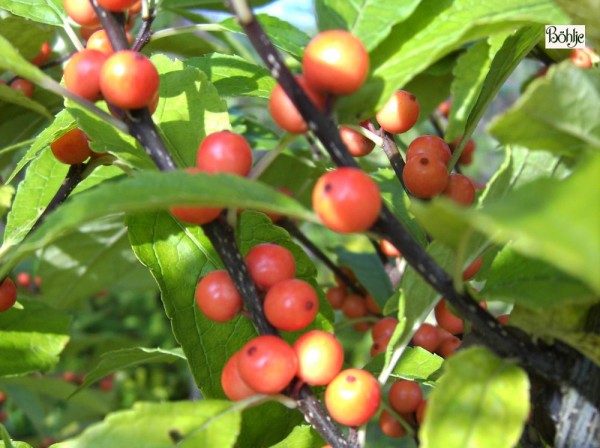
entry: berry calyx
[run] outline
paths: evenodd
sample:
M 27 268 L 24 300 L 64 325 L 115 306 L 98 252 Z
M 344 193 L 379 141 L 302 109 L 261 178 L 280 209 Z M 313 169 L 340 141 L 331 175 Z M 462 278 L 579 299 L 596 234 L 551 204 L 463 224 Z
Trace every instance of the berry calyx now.
M 242 135 L 234 133 L 230 131 L 225 130 L 219 132 L 213 133 L 205 137 L 199 146 L 197 154 L 197 167 L 202 171 L 210 173 L 230 173 L 245 176 L 249 173 L 252 166 L 252 150 L 248 142 Z
M 50 148 L 56 159 L 65 164 L 73 165 L 81 163 L 91 156 L 91 152 L 88 138 L 84 132 L 77 128 L 69 131 L 50 144 Z
M 226 322 L 236 317 L 244 305 L 241 297 L 227 271 L 223 270 L 217 270 L 209 273 L 200 280 L 196 288 L 195 295 L 196 302 L 201 311 L 210 319 L 219 322 Z
M 335 231 L 342 233 L 349 233 L 365 231 L 373 225 L 377 219 L 381 210 L 382 204 L 381 194 L 377 185 L 369 176 L 358 168 L 342 167 L 329 172 L 320 177 L 313 190 L 312 197 L 313 208 L 325 225 Z
M 17 288 L 14 282 L 9 278 L 5 278 L 0 285 L 0 312 L 4 312 L 13 307 L 16 302 L 17 298 Z
M 107 55 L 100 51 L 92 49 L 85 49 L 73 55 L 67 64 L 64 71 L 64 76 L 65 84 L 68 90 L 90 101 L 96 101 L 101 97 L 100 90 L 100 76 L 102 68 L 107 59 Z
M 406 154 L 407 161 L 413 157 L 424 155 L 432 156 L 441 160 L 445 165 L 449 162 L 452 154 L 449 145 L 444 140 L 437 136 L 433 135 L 423 135 L 413 140 L 408 147 Z
M 350 154 L 355 157 L 362 157 L 371 153 L 375 146 L 375 143 L 360 133 L 349 127 L 345 126 L 340 126 L 340 136 L 342 141 L 346 146 Z
M 314 89 L 336 94 L 350 94 L 358 90 L 363 84 L 366 79 L 369 69 L 369 56 L 362 42 L 349 32 L 342 30 L 328 30 L 320 33 L 313 38 L 306 47 L 303 58 L 303 72 L 309 85 Z
M 269 335 L 257 336 L 247 343 L 241 350 L 237 358 L 237 366 L 241 377 L 249 387 L 259 393 L 272 394 L 282 391 L 294 377 L 298 370 L 298 361 L 296 353 L 284 340 L 276 336 Z
M 300 134 L 304 133 L 308 130 L 308 126 L 297 109 L 294 104 L 279 84 L 277 84 L 271 93 L 269 101 L 269 110 L 274 121 L 283 129 L 288 132 L 295 134 Z M 303 76 L 295 76 L 296 80 L 302 89 L 318 109 L 324 110 L 326 101 L 326 96 L 322 93 L 316 91 L 309 86 Z
M 223 368 L 221 376 L 221 385 L 227 397 L 233 401 L 238 401 L 254 395 L 257 394 L 242 378 L 239 372 L 237 362 L 238 364 L 238 357 L 240 352 L 237 352 L 231 356 Z
M 270 323 L 276 328 L 283 331 L 298 331 L 303 329 L 313 321 L 317 314 L 319 307 L 319 303 L 317 293 L 311 285 L 302 280 L 296 279 L 288 279 L 277 283 L 269 289 L 264 300 L 264 310 L 265 316 Z
M 108 102 L 125 109 L 137 109 L 145 107 L 151 102 L 159 88 L 159 75 L 153 63 L 144 55 L 130 50 L 123 50 L 114 53 L 105 61 L 100 74 L 100 87 L 103 95 Z
M 397 134 L 405 132 L 412 128 L 418 120 L 420 107 L 416 97 L 410 93 L 402 90 L 396 91 L 376 115 L 376 119 L 379 124 L 384 130 L 393 134 Z
M 399 413 L 410 413 L 415 411 L 423 398 L 421 389 L 418 383 L 406 380 L 399 380 L 393 383 L 389 391 L 389 400 L 390 404 L 395 411 Z
M 346 369 L 339 373 L 328 385 L 325 392 L 325 403 L 328 411 L 333 419 L 339 423 L 348 426 L 358 426 L 367 422 L 377 411 L 381 402 L 381 393 L 379 384 L 375 378 L 367 371 L 358 369 Z
M 344 352 L 340 343 L 332 334 L 319 330 L 313 330 L 304 334 L 294 343 L 293 348 L 297 355 L 299 364 L 297 376 L 305 382 L 311 385 L 319 386 L 329 384 L 340 371 L 343 364 Z
M 216 219 L 220 215 L 224 208 L 189 206 L 176 206 L 169 209 L 172 215 L 181 221 L 191 224 L 196 224 L 200 225 L 208 223 Z M 196 168 L 187 168 L 185 171 L 191 175 L 195 174 L 200 171 Z
M 418 198 L 425 199 L 431 198 L 440 193 L 445 189 L 449 181 L 449 177 L 446 166 L 441 160 L 432 156 L 424 155 L 420 155 L 407 160 L 405 165 L 402 176 L 406 189 L 414 196 Z
M 268 243 L 255 245 L 248 253 L 245 258 L 251 277 L 258 287 L 263 289 L 267 289 L 284 280 L 293 278 L 295 276 L 296 266 L 294 258 L 290 251 L 283 247 L 276 244 Z
M 456 203 L 460 205 L 468 206 L 473 204 L 475 200 L 475 188 L 471 179 L 464 175 L 456 173 L 452 173 L 449 177 L 447 186 L 442 193 L 445 196 L 451 199 Z

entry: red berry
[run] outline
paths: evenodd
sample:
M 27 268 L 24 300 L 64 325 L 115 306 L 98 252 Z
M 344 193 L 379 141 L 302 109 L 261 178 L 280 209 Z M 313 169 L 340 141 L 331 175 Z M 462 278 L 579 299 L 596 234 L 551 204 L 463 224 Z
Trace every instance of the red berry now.
M 246 139 L 241 135 L 226 130 L 207 135 L 200 145 L 197 154 L 197 167 L 202 171 L 210 173 L 230 173 L 245 176 L 249 173 L 252 166 L 252 150 Z
M 436 327 L 432 325 L 427 323 L 423 323 L 415 333 L 413 337 L 413 344 L 426 350 L 433 353 L 436 349 L 440 343 L 440 337 L 438 331 Z
M 464 329 L 463 323 L 462 319 L 456 316 L 447 308 L 445 299 L 441 299 L 435 307 L 435 315 L 438 325 L 446 330 L 452 334 L 459 334 L 463 333 Z
M 202 225 L 210 222 L 216 219 L 222 212 L 223 208 L 188 206 L 175 206 L 170 209 L 171 214 L 178 219 L 186 223 Z M 184 171 L 192 175 L 200 171 L 196 168 L 188 168 Z
M 317 314 L 319 307 L 319 303 L 317 293 L 311 285 L 302 280 L 296 279 L 288 279 L 277 283 L 269 289 L 264 300 L 264 310 L 265 316 L 270 323 L 276 328 L 283 331 L 298 331 L 304 329 L 313 321 Z
M 335 286 L 337 287 L 332 287 L 327 291 L 326 296 L 329 302 L 333 309 L 341 309 L 343 305 L 344 301 L 346 297 L 346 288 L 342 286 Z
M 0 312 L 4 312 L 11 308 L 15 303 L 17 299 L 17 288 L 13 281 L 9 278 L 5 278 L 0 285 Z
M 298 358 L 299 366 L 297 376 L 305 382 L 311 385 L 320 386 L 330 383 L 333 379 L 340 371 L 343 364 L 344 352 L 340 343 L 332 334 L 319 330 L 313 330 L 304 334 L 295 342 L 293 346 Z
M 448 119 L 450 112 L 452 104 L 452 100 L 448 99 L 443 102 L 437 108 L 441 115 Z
M 339 373 L 328 385 L 325 392 L 325 402 L 327 409 L 334 420 L 346 426 L 358 426 L 367 422 L 377 411 L 381 402 L 381 393 L 379 385 L 376 379 L 368 371 L 357 369 L 348 369 Z
M 159 87 L 159 75 L 153 63 L 144 55 L 130 50 L 123 50 L 112 54 L 105 62 L 100 75 L 100 87 L 103 95 L 108 102 L 125 109 L 137 109 L 145 107 L 151 102 Z
M 89 146 L 89 140 L 85 133 L 79 129 L 76 128 L 66 133 L 50 144 L 50 148 L 56 159 L 63 163 L 72 165 L 81 163 L 91 156 L 91 152 Z
M 51 55 L 52 49 L 49 43 L 48 42 L 44 42 L 41 46 L 39 53 L 31 60 L 32 64 L 39 66 L 43 65 L 46 61 L 47 62 Z
M 461 344 L 461 340 L 455 337 L 442 341 L 438 347 L 436 351 L 437 354 L 446 359 L 454 354 Z
M 365 304 L 368 312 L 372 314 L 378 315 L 381 314 L 381 309 L 377 303 L 374 299 L 371 294 L 367 294 L 365 298 Z
M 6 396 L 4 392 L 0 391 L 0 405 L 3 404 L 6 399 Z
M 99 25 L 100 22 L 89 0 L 63 0 L 64 7 L 67 14 L 73 21 L 85 27 L 93 27 Z
M 508 314 L 504 314 L 506 315 L 501 315 L 497 317 L 498 322 L 503 325 L 508 325 L 509 323 L 510 315 Z
M 387 411 L 383 410 L 380 415 L 379 421 L 379 425 L 383 433 L 390 437 L 397 438 L 403 437 L 407 434 L 405 429 L 399 421 L 391 414 Z
M 389 400 L 390 404 L 395 411 L 399 413 L 410 413 L 415 411 L 422 400 L 422 392 L 418 383 L 406 380 L 399 380 L 393 383 L 389 391 Z
M 325 225 L 335 231 L 342 233 L 349 233 L 365 231 L 373 225 L 377 219 L 381 210 L 382 204 L 381 194 L 377 185 L 369 176 L 358 168 L 342 167 L 329 172 L 320 177 L 313 190 L 312 197 L 313 208 Z
M 141 12 L 142 6 L 142 1 L 140 0 L 136 0 L 133 4 L 129 9 L 129 14 L 132 15 L 138 14 Z
M 17 78 L 12 81 L 9 85 L 12 89 L 17 90 L 22 92 L 25 97 L 31 98 L 35 90 L 35 87 L 33 83 L 29 81 L 22 78 Z
M 64 69 L 64 76 L 65 84 L 68 90 L 90 101 L 96 101 L 101 97 L 100 90 L 100 77 L 102 68 L 107 59 L 107 55 L 103 52 L 92 49 L 85 49 L 72 56 Z
M 587 47 L 581 48 L 573 49 L 570 55 L 570 59 L 574 65 L 580 68 L 587 69 L 592 67 L 594 62 L 593 60 L 594 52 L 591 48 Z
M 464 148 L 457 162 L 462 165 L 470 165 L 472 162 L 473 154 L 476 148 L 474 141 L 471 139 L 469 139 Z M 463 137 L 460 136 L 451 143 L 450 146 L 453 151 L 458 145 Z
M 108 35 L 104 29 L 98 29 L 93 32 L 88 38 L 86 44 L 86 49 L 91 49 L 99 51 L 103 53 L 108 56 L 114 53 L 114 50 L 110 41 Z M 130 45 L 133 41 L 133 38 L 129 32 L 126 32 L 126 37 Z
M 210 319 L 219 322 L 226 322 L 235 318 L 243 307 L 243 302 L 241 297 L 229 275 L 226 270 L 217 270 L 209 273 L 200 280 L 195 291 L 195 299 L 198 306 L 203 313 Z
M 355 157 L 362 157 L 371 153 L 375 146 L 374 142 L 348 126 L 340 126 L 340 136 L 343 142 L 346 146 L 350 154 Z
M 21 272 L 17 275 L 16 279 L 16 283 L 20 286 L 24 288 L 29 288 L 31 285 L 31 277 L 29 273 L 25 272 Z
M 347 295 L 342 306 L 342 311 L 345 316 L 349 318 L 356 318 L 364 316 L 367 314 L 367 309 L 365 301 L 361 296 L 355 295 Z
M 258 287 L 264 289 L 269 289 L 274 285 L 284 280 L 294 278 L 296 269 L 295 261 L 290 251 L 283 247 L 276 244 L 266 243 L 254 246 L 248 253 L 245 258 L 251 277 Z
M 453 173 L 449 175 L 448 184 L 441 194 L 451 199 L 458 204 L 468 206 L 473 204 L 475 200 L 475 188 L 473 182 L 466 176 L 457 173 Z
M 432 197 L 442 192 L 446 187 L 449 181 L 449 177 L 446 166 L 440 159 L 430 156 L 422 155 L 411 158 L 407 161 L 404 168 L 402 177 L 406 188 L 412 195 L 418 198 L 427 199 Z
M 272 117 L 277 124 L 286 131 L 295 134 L 302 134 L 308 130 L 308 126 L 291 100 L 287 95 L 281 86 L 277 84 L 271 93 L 269 101 L 269 109 Z M 323 94 L 314 90 L 308 86 L 303 76 L 296 76 L 296 80 L 300 86 L 317 108 L 323 110 L 326 102 L 326 96 Z
M 424 135 L 419 137 L 418 137 L 411 142 L 406 153 L 406 159 L 408 160 L 414 157 L 423 155 L 432 156 L 441 160 L 444 164 L 448 163 L 451 157 L 451 151 L 449 145 L 442 139 L 434 135 Z
M 105 392 L 110 392 L 113 388 L 113 384 L 114 376 L 112 375 L 108 375 L 100 380 L 99 385 L 100 389 Z
M 462 277 L 464 281 L 466 281 L 472 279 L 477 274 L 481 267 L 483 262 L 483 257 L 479 257 L 473 261 L 464 271 Z
M 97 31 L 103 28 L 100 26 L 84 27 L 82 26 L 79 31 L 82 39 L 87 42 L 88 39 Z
M 324 91 L 335 94 L 350 94 L 360 89 L 366 79 L 369 69 L 369 56 L 362 42 L 350 33 L 343 30 L 328 30 L 320 33 L 311 40 L 305 50 L 303 60 L 303 71 L 307 81 L 311 87 L 317 90 Z
M 298 360 L 295 351 L 282 339 L 276 336 L 264 335 L 253 339 L 242 348 L 238 357 L 237 365 L 241 377 L 249 387 L 259 393 L 272 394 L 282 391 L 294 377 L 298 370 Z
M 393 134 L 397 134 L 405 132 L 412 128 L 417 122 L 419 114 L 419 104 L 415 96 L 408 92 L 400 90 L 395 92 L 383 107 L 376 115 L 376 119 L 379 124 L 384 130 Z
M 384 317 L 377 322 L 373 327 L 371 331 L 373 341 L 384 338 L 389 340 L 393 334 L 395 330 L 398 323 L 398 319 L 391 317 Z
M 415 415 L 418 425 L 422 425 L 424 418 L 428 401 L 427 400 L 423 400 L 418 406 Z
M 385 255 L 392 258 L 396 258 L 401 256 L 400 252 L 392 243 L 387 240 L 384 239 L 380 241 L 380 248 L 384 255 Z
M 232 355 L 224 366 L 221 376 L 221 384 L 226 396 L 233 401 L 241 400 L 256 394 L 256 391 L 249 387 L 241 377 L 238 368 L 238 359 L 240 351 Z
M 386 350 L 390 340 L 389 338 L 381 338 L 374 340 L 374 341 L 371 347 L 370 352 L 370 356 L 373 357 L 381 353 L 385 353 Z
M 97 0 L 98 5 L 110 11 L 115 12 L 122 12 L 126 10 L 135 4 L 137 0 Z

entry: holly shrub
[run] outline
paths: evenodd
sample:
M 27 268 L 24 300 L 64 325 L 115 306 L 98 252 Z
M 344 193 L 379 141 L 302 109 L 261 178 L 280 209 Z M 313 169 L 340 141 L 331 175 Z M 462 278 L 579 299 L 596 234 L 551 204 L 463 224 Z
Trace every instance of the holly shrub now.
M 0 447 L 112 448 L 165 447 L 249 448 L 468 447 L 600 447 L 600 80 L 599 63 L 600 26 L 594 1 L 552 0 L 305 0 L 281 9 L 267 0 L 0 0 Z M 547 49 L 545 25 L 586 25 L 585 48 Z M 312 8 L 309 25 L 298 19 L 298 8 Z

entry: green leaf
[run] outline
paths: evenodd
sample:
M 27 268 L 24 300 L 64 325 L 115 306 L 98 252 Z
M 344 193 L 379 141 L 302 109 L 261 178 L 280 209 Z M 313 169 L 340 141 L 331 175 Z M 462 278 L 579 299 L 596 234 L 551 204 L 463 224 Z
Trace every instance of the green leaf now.
M 323 447 L 324 441 L 320 436 L 311 426 L 305 425 L 295 426 L 291 433 L 283 440 L 276 444 L 271 446 L 271 448 L 319 448 Z
M 279 143 L 280 137 L 271 130 L 267 128 L 262 124 L 242 115 L 230 115 L 231 121 L 232 131 L 243 135 L 254 150 L 271 150 Z M 270 184 L 264 178 L 265 174 L 264 173 L 260 176 L 260 180 Z M 275 160 L 275 164 L 282 156 L 281 155 Z M 299 159 L 290 157 L 290 159 L 296 161 Z M 270 170 L 272 165 L 266 170 Z
M 4 36 L 0 35 L 0 54 L 3 58 L 0 58 L 0 69 L 12 72 L 17 75 L 27 79 L 37 84 L 45 85 L 50 84 L 56 84 L 53 80 L 37 67 L 24 58 L 11 44 Z M 0 0 L 0 7 L 1 7 L 4 0 Z
M 49 40 L 51 36 L 51 30 L 49 27 L 39 26 L 30 22 L 20 17 L 10 16 L 0 19 L 0 34 L 4 37 L 26 58 L 30 60 L 38 54 L 43 43 Z M 0 0 L 0 9 L 2 3 Z
M 68 170 L 68 166 L 57 161 L 52 152 L 48 150 L 32 162 L 23 179 L 18 186 L 12 208 L 8 215 L 6 228 L 4 236 L 4 244 L 14 245 L 21 241 L 29 232 L 43 210 L 54 196 L 64 179 Z
M 77 308 L 82 300 L 87 299 L 100 291 L 109 289 L 122 282 L 127 283 L 129 279 L 142 274 L 150 280 L 145 283 L 150 284 L 151 280 L 145 268 L 141 266 L 131 249 L 126 228 L 121 215 L 117 215 L 98 220 L 81 226 L 69 235 L 44 248 L 39 256 L 40 262 L 38 273 L 44 280 L 43 290 L 45 302 L 58 309 L 70 309 Z
M 444 60 L 425 71 L 417 75 L 408 83 L 404 86 L 404 90 L 409 91 L 418 98 L 419 104 L 419 118 L 418 122 L 425 122 L 441 103 L 449 97 L 451 84 L 454 78 L 451 70 L 452 66 L 447 70 L 442 70 L 438 73 L 436 67 L 438 64 L 443 65 Z M 430 87 L 435 85 L 435 90 Z
M 406 20 L 395 25 L 390 34 L 371 54 L 372 76 L 358 93 L 340 102 L 340 109 L 344 111 L 345 116 L 364 116 L 370 110 L 378 110 L 396 89 L 401 88 L 417 74 L 423 71 L 437 61 L 465 44 L 501 31 L 511 30 L 520 25 L 532 24 L 565 23 L 566 19 L 551 0 L 508 0 L 500 3 L 495 0 L 423 0 L 412 15 Z
M 11 206 L 13 198 L 15 194 L 15 191 L 13 187 L 9 185 L 0 185 L 0 218 L 4 216 L 6 212 Z
M 49 118 L 53 117 L 44 106 L 37 102 L 31 99 L 26 96 L 20 91 L 12 88 L 4 84 L 0 83 L 0 101 L 2 101 L 15 104 L 21 107 L 26 108 L 43 116 Z
M 576 156 L 584 152 L 600 150 L 600 130 L 597 125 L 600 115 L 598 104 L 600 100 L 600 78 L 591 70 L 582 70 L 567 61 L 551 68 L 545 76 L 532 82 L 524 94 L 509 111 L 499 117 L 490 125 L 489 130 L 497 139 L 506 144 L 517 144 L 533 150 L 547 150 L 563 155 Z
M 139 260 L 149 268 L 159 286 L 167 317 L 171 320 L 174 335 L 186 355 L 195 381 L 205 398 L 224 397 L 220 382 L 220 373 L 224 365 L 231 355 L 241 348 L 256 332 L 247 318 L 241 316 L 227 323 L 217 323 L 206 318 L 199 310 L 195 303 L 194 293 L 198 280 L 209 272 L 221 267 L 221 262 L 199 226 L 185 228 L 166 213 L 154 213 L 156 214 L 132 215 L 128 219 L 129 234 L 132 246 Z
M 375 252 L 365 253 L 351 252 L 342 247 L 336 249 L 339 265 L 346 266 L 350 268 L 356 275 L 360 284 L 366 288 L 378 305 L 382 308 L 385 302 L 393 293 L 393 288 L 388 275 L 383 264 Z
M 13 375 L 20 375 L 39 370 L 44 371 L 54 366 L 58 361 L 59 356 L 69 339 L 69 333 L 70 317 L 39 302 L 22 300 L 25 309 L 18 309 L 14 307 L 0 314 L 0 376 Z M 35 350 L 30 349 L 35 346 Z
M 433 383 L 433 380 L 437 375 L 444 362 L 443 358 L 420 347 L 406 347 L 401 357 L 392 372 L 392 377 L 418 381 L 424 383 Z M 384 363 L 385 357 L 383 353 L 376 357 L 363 368 L 377 376 L 381 373 Z
M 600 1 L 596 0 L 579 0 L 575 1 L 569 0 L 554 0 L 571 18 L 571 23 L 580 25 L 581 24 L 586 26 L 586 40 L 589 46 L 596 48 L 600 45 L 600 17 L 596 12 L 600 10 Z
M 361 40 L 369 51 L 376 47 L 391 31 L 393 26 L 409 17 L 414 11 L 421 0 L 410 0 L 397 3 L 386 0 L 317 0 L 315 4 L 318 28 L 320 31 L 332 29 L 344 29 L 349 31 Z
M 45 23 L 50 25 L 61 26 L 66 19 L 61 0 L 21 0 L 17 1 L 11 0 L 0 0 L 0 8 L 7 10 L 16 15 L 37 22 Z
M 485 446 L 491 448 L 511 448 L 517 444 L 529 411 L 529 380 L 524 371 L 508 362 L 496 357 L 483 348 L 472 348 L 456 354 L 446 362 L 444 374 L 429 397 L 425 420 L 419 432 L 422 447 L 471 448 Z
M 215 46 L 205 38 L 188 33 L 184 34 L 169 35 L 162 37 L 159 35 L 153 37 L 148 44 L 144 47 L 143 52 L 148 55 L 156 53 L 165 53 L 182 57 L 193 57 L 203 55 L 211 52 L 216 51 Z
M 207 75 L 208 79 L 216 88 L 221 96 L 228 97 L 251 96 L 249 97 L 269 98 L 272 90 L 276 84 L 275 80 L 271 76 L 268 70 L 236 55 L 230 55 L 215 53 L 203 57 L 190 59 L 185 63 L 200 69 Z
M 480 294 L 484 300 L 499 300 L 519 304 L 542 311 L 555 307 L 561 307 L 570 303 L 593 303 L 599 300 L 595 294 L 579 281 L 543 261 L 531 259 L 517 253 L 508 245 L 496 256 L 486 276 L 486 283 Z
M 169 0 L 166 5 L 161 5 L 162 7 L 175 8 L 203 9 L 228 10 L 227 6 L 222 2 L 215 0 Z M 254 7 L 263 5 L 268 3 L 273 0 L 249 0 L 248 3 Z
M 304 52 L 304 48 L 308 43 L 310 39 L 308 35 L 291 24 L 276 17 L 270 16 L 266 14 L 257 14 L 256 17 L 275 47 L 289 54 L 298 60 L 301 60 Z M 229 18 L 219 23 L 227 30 L 239 33 L 244 33 L 234 18 Z
M 280 403 L 268 402 L 258 406 L 245 409 L 242 415 L 242 431 L 237 441 L 239 448 L 269 448 L 283 439 L 293 431 L 297 427 L 305 422 L 303 415 L 296 409 L 289 409 L 280 405 Z
M 196 166 L 196 156 L 199 145 L 206 135 L 219 131 L 230 128 L 226 102 L 219 97 L 217 90 L 208 80 L 205 74 L 200 70 L 194 67 L 186 65 L 182 61 L 172 60 L 162 55 L 152 56 L 152 61 L 161 75 L 161 83 L 159 93 L 160 99 L 154 116 L 154 120 L 161 131 L 164 139 L 178 165 L 183 167 Z M 193 123 L 193 130 L 190 130 L 190 123 Z
M 515 325 L 532 334 L 536 337 L 547 338 L 555 338 L 561 340 L 589 358 L 595 363 L 600 365 L 600 334 L 585 330 L 590 308 L 590 304 L 565 304 L 565 305 L 549 309 L 531 309 L 516 305 L 510 315 L 510 325 Z
M 238 435 L 240 424 L 240 412 L 234 409 L 234 403 L 212 400 L 208 401 L 188 402 L 136 403 L 131 410 L 118 411 L 108 415 L 104 421 L 91 426 L 76 438 L 54 445 L 57 448 L 83 448 L 92 446 L 96 448 L 134 446 L 143 446 L 147 448 L 173 448 L 174 442 L 169 435 L 173 433 L 184 438 L 178 445 L 182 447 L 233 447 Z
M 103 353 L 99 362 L 85 377 L 84 381 L 74 393 L 78 392 L 106 376 L 114 372 L 130 368 L 135 366 L 153 363 L 172 363 L 180 359 L 187 360 L 180 349 L 167 350 L 158 348 L 133 347 L 135 348 L 122 349 Z

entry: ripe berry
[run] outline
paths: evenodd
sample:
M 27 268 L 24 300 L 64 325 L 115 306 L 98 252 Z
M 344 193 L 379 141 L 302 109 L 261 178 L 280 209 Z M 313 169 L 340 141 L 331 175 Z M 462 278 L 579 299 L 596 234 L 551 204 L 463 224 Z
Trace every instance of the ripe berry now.
M 17 288 L 13 281 L 9 278 L 5 278 L 0 285 L 0 312 L 4 312 L 11 308 L 15 303 L 17 299 Z
M 399 380 L 393 383 L 389 391 L 389 400 L 390 404 L 395 411 L 399 413 L 410 413 L 415 411 L 422 400 L 422 392 L 418 383 L 406 380 Z
M 394 332 L 398 323 L 398 319 L 391 317 L 384 317 L 377 322 L 373 327 L 371 331 L 373 341 L 384 338 L 388 340 L 390 339 Z
M 9 85 L 12 89 L 20 91 L 27 97 L 30 98 L 32 97 L 35 90 L 35 87 L 33 83 L 29 81 L 22 78 L 17 78 L 12 81 Z
M 343 30 L 328 30 L 320 33 L 311 40 L 305 50 L 303 61 L 303 71 L 309 85 L 314 89 L 335 94 L 350 94 L 358 90 L 363 84 L 366 79 L 369 69 L 369 56 L 362 42 L 350 33 Z
M 449 181 L 449 177 L 446 166 L 440 159 L 431 156 L 421 155 L 407 160 L 402 175 L 405 186 L 410 193 L 417 198 L 428 199 L 442 192 L 446 187 Z
M 102 52 L 108 56 L 114 53 L 114 51 L 109 39 L 108 35 L 104 29 L 98 29 L 91 34 L 87 40 L 86 45 L 86 49 L 93 49 Z M 130 45 L 134 39 L 129 32 L 125 34 Z
M 249 173 L 252 166 L 252 150 L 246 139 L 241 135 L 226 130 L 207 135 L 199 146 L 197 154 L 197 167 L 202 171 L 210 173 L 230 173 L 245 176 Z
M 380 248 L 384 255 L 385 255 L 392 258 L 396 258 L 401 256 L 401 254 L 399 250 L 390 242 L 384 239 L 380 241 Z
M 295 134 L 302 134 L 308 130 L 308 126 L 291 100 L 287 95 L 281 86 L 277 84 L 271 93 L 269 101 L 269 109 L 272 117 L 277 124 L 286 131 Z M 326 102 L 326 96 L 323 94 L 314 90 L 308 86 L 303 76 L 296 76 L 296 80 L 300 86 L 317 108 L 323 110 Z
M 446 359 L 454 354 L 461 344 L 461 340 L 455 337 L 442 341 L 436 350 L 437 354 Z
M 408 147 L 406 154 L 407 161 L 413 157 L 423 155 L 432 156 L 441 160 L 444 164 L 448 163 L 451 157 L 451 151 L 449 145 L 442 139 L 434 135 L 423 135 L 413 140 Z
M 329 302 L 333 309 L 341 309 L 343 304 L 346 297 L 346 288 L 342 286 L 335 286 L 337 287 L 332 287 L 327 291 L 326 296 Z
M 29 273 L 25 272 L 21 272 L 17 275 L 16 279 L 16 283 L 20 286 L 24 288 L 29 288 L 31 285 L 31 277 Z
M 437 108 L 441 115 L 448 119 L 450 112 L 452 104 L 452 100 L 448 99 L 443 102 Z
M 107 59 L 107 55 L 103 52 L 92 49 L 84 49 L 73 56 L 66 65 L 64 72 L 64 78 L 67 89 L 76 94 L 90 101 L 96 101 L 101 97 L 100 92 L 100 77 L 102 68 Z
M 594 52 L 590 47 L 584 47 L 586 48 L 573 49 L 570 55 L 570 59 L 574 65 L 580 68 L 587 69 L 592 67 L 594 62 L 593 60 Z
M 298 370 L 298 360 L 295 351 L 282 339 L 276 336 L 268 335 L 263 335 L 250 340 L 241 350 L 237 362 L 238 369 L 241 377 L 249 387 L 259 393 L 272 394 L 282 391 L 294 377 Z
M 39 66 L 43 65 L 46 61 L 47 62 L 51 55 L 52 49 L 49 43 L 48 42 L 44 42 L 41 46 L 39 53 L 31 60 L 32 64 Z
M 313 330 L 303 334 L 294 344 L 293 347 L 297 355 L 299 364 L 297 376 L 305 382 L 311 385 L 320 386 L 330 383 L 333 379 L 340 371 L 343 364 L 344 352 L 340 343 L 332 334 L 319 330 Z
M 318 296 L 314 289 L 310 284 L 298 279 L 288 279 L 277 283 L 269 289 L 264 300 L 264 310 L 265 316 L 270 323 L 276 328 L 283 331 L 298 331 L 303 329 L 313 321 L 317 314 L 319 306 Z
M 475 200 L 475 188 L 473 182 L 466 176 L 456 173 L 452 173 L 449 177 L 447 186 L 442 193 L 445 196 L 451 199 L 458 204 L 468 206 L 473 204 Z
M 91 151 L 89 147 L 89 142 L 88 138 L 84 132 L 77 128 L 69 131 L 50 144 L 50 148 L 56 159 L 63 163 L 72 165 L 81 163 L 91 156 Z
M 501 315 L 497 317 L 497 320 L 500 324 L 504 325 L 508 325 L 509 323 L 510 315 L 508 314 L 504 314 L 506 315 Z
M 424 418 L 426 410 L 427 404 L 427 400 L 423 400 L 419 405 L 416 410 L 415 415 L 418 425 L 422 425 Z
M 151 102 L 159 87 L 159 75 L 153 63 L 144 55 L 130 50 L 123 50 L 112 54 L 105 62 L 100 75 L 100 87 L 103 95 L 108 102 L 125 109 L 137 109 L 145 107 Z
M 368 312 L 372 314 L 377 315 L 381 314 L 381 309 L 377 303 L 374 299 L 371 294 L 367 294 L 365 298 L 365 304 Z
M 170 209 L 171 214 L 180 220 L 186 223 L 202 225 L 215 220 L 222 212 L 223 208 L 188 206 L 175 206 Z M 187 168 L 185 171 L 190 174 L 195 174 L 200 171 L 196 168 Z
M 373 357 L 381 353 L 385 353 L 386 350 L 389 343 L 389 339 L 383 338 L 374 341 L 371 347 L 370 352 L 370 356 Z
M 342 311 L 345 316 L 349 318 L 356 318 L 364 316 L 367 314 L 367 310 L 365 300 L 361 296 L 355 295 L 348 295 L 345 299 L 342 307 Z
M 229 275 L 226 270 L 217 270 L 209 273 L 200 280 L 195 291 L 195 299 L 198 306 L 203 313 L 210 319 L 219 322 L 226 322 L 237 316 L 243 306 L 243 302 L 241 297 Z
M 346 126 L 340 126 L 340 136 L 342 141 L 346 146 L 350 154 L 355 157 L 362 157 L 367 155 L 372 152 L 372 151 L 375 146 L 374 142 L 353 129 Z
M 126 10 L 135 4 L 137 0 L 97 0 L 98 5 L 112 12 L 122 12 Z
M 383 410 L 380 415 L 379 421 L 379 425 L 383 433 L 389 437 L 398 438 L 405 436 L 407 433 L 405 429 L 399 421 L 391 414 L 387 411 Z
M 374 224 L 378 217 L 382 206 L 382 201 L 378 186 L 369 176 L 358 168 L 342 167 L 329 172 L 320 177 L 313 190 L 312 197 L 313 208 L 325 225 L 335 231 L 342 233 L 349 233 L 365 231 Z
M 238 368 L 238 357 L 240 352 L 237 352 L 232 355 L 224 366 L 221 376 L 221 385 L 227 397 L 233 401 L 237 401 L 255 395 L 257 391 L 255 391 L 247 385 L 241 377 Z
M 395 134 L 406 132 L 416 124 L 419 114 L 419 104 L 415 96 L 408 92 L 400 90 L 395 92 L 383 107 L 376 115 L 376 119 L 380 126 L 386 131 Z
M 4 392 L 0 391 L 0 405 L 3 404 L 6 399 L 6 396 Z
M 440 343 L 440 337 L 438 331 L 436 327 L 432 325 L 427 323 L 423 323 L 415 333 L 413 336 L 413 344 L 426 350 L 433 353 L 436 349 Z
M 328 385 L 325 392 L 325 402 L 327 409 L 334 420 L 346 426 L 358 426 L 367 422 L 377 411 L 381 402 L 381 393 L 379 385 L 376 379 L 368 371 L 357 369 L 346 369 L 338 374 Z
M 464 327 L 462 319 L 456 316 L 447 308 L 445 299 L 441 299 L 435 307 L 435 314 L 436 320 L 439 326 L 443 328 L 452 334 L 460 334 L 464 331 Z
M 472 162 L 473 154 L 476 148 L 474 141 L 471 139 L 469 139 L 464 148 L 457 162 L 462 165 L 470 165 Z M 459 136 L 458 138 L 453 141 L 450 145 L 453 152 L 460 142 L 463 136 Z
M 481 267 L 483 262 L 483 257 L 479 257 L 473 261 L 463 272 L 463 273 L 462 277 L 464 281 L 470 280 L 471 279 L 477 274 Z
M 245 258 L 251 277 L 258 287 L 264 289 L 268 289 L 274 285 L 284 280 L 293 278 L 295 275 L 296 267 L 294 258 L 289 250 L 276 244 L 266 243 L 254 246 L 248 253 Z
M 89 0 L 63 0 L 64 7 L 67 14 L 73 21 L 85 27 L 93 27 L 99 25 L 100 22 Z

